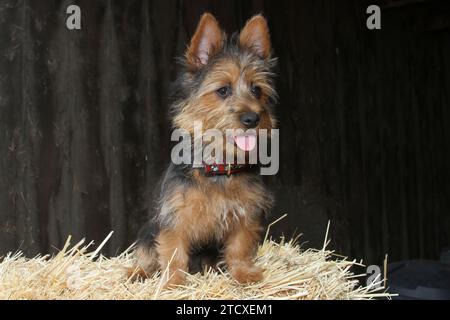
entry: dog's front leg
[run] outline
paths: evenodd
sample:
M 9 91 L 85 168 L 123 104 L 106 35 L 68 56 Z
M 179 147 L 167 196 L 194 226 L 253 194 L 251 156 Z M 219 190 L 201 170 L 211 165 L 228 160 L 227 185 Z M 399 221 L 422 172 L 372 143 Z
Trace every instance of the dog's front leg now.
M 188 243 L 181 232 L 176 230 L 165 230 L 160 233 L 157 240 L 158 245 L 157 248 L 162 276 L 163 276 L 166 288 L 184 284 L 186 276 L 185 272 L 188 270 L 189 254 L 189 247 Z
M 250 226 L 243 224 L 238 224 L 228 237 L 225 246 L 225 258 L 228 269 L 233 277 L 240 283 L 244 283 L 257 282 L 263 279 L 263 269 L 255 266 L 254 259 L 258 243 L 260 227 L 257 225 Z

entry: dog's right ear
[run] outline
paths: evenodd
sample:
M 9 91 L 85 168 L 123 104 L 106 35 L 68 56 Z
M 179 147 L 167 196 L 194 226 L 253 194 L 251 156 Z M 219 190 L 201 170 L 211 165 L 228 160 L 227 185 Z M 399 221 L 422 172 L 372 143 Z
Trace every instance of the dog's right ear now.
M 207 64 L 211 57 L 221 51 L 223 47 L 224 35 L 217 21 L 214 16 L 206 12 L 201 18 L 194 35 L 191 40 L 189 47 L 187 49 L 185 54 L 188 65 L 194 70 L 199 69 Z

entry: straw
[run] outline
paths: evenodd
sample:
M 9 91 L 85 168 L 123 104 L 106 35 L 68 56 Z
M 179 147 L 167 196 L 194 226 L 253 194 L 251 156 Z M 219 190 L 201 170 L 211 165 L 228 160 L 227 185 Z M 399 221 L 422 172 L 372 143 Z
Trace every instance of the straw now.
M 224 270 L 208 270 L 203 274 L 187 275 L 186 284 L 177 288 L 163 289 L 161 283 L 165 272 L 158 272 L 145 281 L 130 281 L 127 275 L 128 268 L 132 267 L 134 262 L 133 247 L 129 248 L 117 257 L 107 258 L 98 253 L 105 244 L 111 235 L 110 233 L 95 251 L 88 252 L 89 244 L 82 247 L 83 241 L 71 247 L 69 238 L 62 250 L 56 256 L 39 256 L 31 259 L 23 256 L 20 252 L 6 255 L 0 263 L 0 299 L 121 299 L 192 299 L 196 300 L 207 299 L 374 299 L 391 297 L 383 287 L 372 285 L 366 288 L 359 284 L 358 277 L 365 276 L 353 274 L 350 270 L 352 266 L 360 266 L 360 264 L 338 255 L 324 247 L 319 250 L 312 249 L 302 250 L 295 240 L 276 242 L 267 238 L 258 249 L 256 263 L 264 269 L 264 281 L 246 285 L 239 284 Z M 328 243 L 328 228 L 324 244 Z M 382 285 L 383 279 L 377 279 Z

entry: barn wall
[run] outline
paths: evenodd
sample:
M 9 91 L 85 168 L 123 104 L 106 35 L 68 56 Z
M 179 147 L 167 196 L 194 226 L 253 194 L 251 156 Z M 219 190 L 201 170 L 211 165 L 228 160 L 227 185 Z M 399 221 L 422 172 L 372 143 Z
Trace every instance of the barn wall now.
M 371 1 L 382 6 L 382 30 L 370 31 L 365 28 L 367 2 L 355 0 L 287 1 L 206 1 L 158 0 L 106 1 L 62 1 L 0 0 L 0 195 L 0 254 L 20 248 L 30 255 L 60 248 L 68 235 L 100 241 L 113 229 L 115 233 L 107 249 L 113 255 L 132 243 L 150 205 L 149 196 L 169 158 L 169 128 L 166 115 L 170 86 L 176 75 L 175 55 L 180 57 L 201 13 L 207 10 L 215 14 L 228 33 L 235 31 L 254 13 L 263 12 L 269 20 L 275 53 L 279 58 L 277 85 L 281 99 L 277 110 L 281 136 L 281 165 L 279 174 L 267 180 L 278 196 L 273 219 L 287 212 L 288 217 L 273 227 L 273 235 L 304 234 L 300 239 L 307 246 L 321 246 L 327 223 L 331 219 L 332 246 L 341 253 L 379 263 L 387 252 L 393 260 L 408 258 L 436 258 L 441 248 L 450 244 L 450 110 L 450 6 L 448 1 Z M 82 31 L 69 31 L 65 26 L 65 8 L 74 2 L 82 8 Z

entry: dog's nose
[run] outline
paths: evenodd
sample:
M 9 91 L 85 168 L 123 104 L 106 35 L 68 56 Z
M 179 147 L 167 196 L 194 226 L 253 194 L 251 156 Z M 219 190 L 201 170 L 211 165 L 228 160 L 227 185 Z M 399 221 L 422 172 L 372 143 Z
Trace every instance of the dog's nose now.
M 259 123 L 260 118 L 258 114 L 254 112 L 248 112 L 241 115 L 240 118 L 241 123 L 245 125 L 246 127 L 251 128 L 255 128 Z

